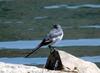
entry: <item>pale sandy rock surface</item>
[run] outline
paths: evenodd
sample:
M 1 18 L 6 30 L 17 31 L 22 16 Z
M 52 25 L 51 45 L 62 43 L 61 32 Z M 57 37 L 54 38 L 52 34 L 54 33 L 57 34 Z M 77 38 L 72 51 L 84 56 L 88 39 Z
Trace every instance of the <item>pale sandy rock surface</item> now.
M 75 70 L 79 73 L 100 73 L 100 69 L 96 66 L 97 65 L 91 62 L 85 61 L 74 56 L 66 52 L 62 51 L 58 51 L 60 55 L 62 63 L 66 71 L 67 70 Z
M 27 66 L 19 64 L 11 64 L 0 62 L 0 73 L 74 73 L 72 72 L 68 72 L 60 71 L 48 70 L 43 68 L 39 68 L 34 66 Z

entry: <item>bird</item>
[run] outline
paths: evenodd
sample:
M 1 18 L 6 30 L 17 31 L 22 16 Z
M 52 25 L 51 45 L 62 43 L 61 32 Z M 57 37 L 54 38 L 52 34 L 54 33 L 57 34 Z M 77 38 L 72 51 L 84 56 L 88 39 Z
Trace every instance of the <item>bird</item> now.
M 51 45 L 53 45 L 59 41 L 62 40 L 63 36 L 64 35 L 63 30 L 60 24 L 53 24 L 53 28 L 51 30 L 44 38 L 36 48 L 37 49 L 34 49 L 24 57 L 28 57 L 29 56 L 41 47 L 43 46 L 47 46 L 48 44 L 48 46 L 51 50 L 55 48 Z

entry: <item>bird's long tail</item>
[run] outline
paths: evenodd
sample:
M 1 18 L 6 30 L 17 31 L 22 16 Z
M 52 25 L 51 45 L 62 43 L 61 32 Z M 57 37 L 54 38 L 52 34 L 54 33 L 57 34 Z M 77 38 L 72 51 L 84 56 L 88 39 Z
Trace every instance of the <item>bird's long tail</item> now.
M 38 46 L 25 56 L 26 57 L 30 56 L 30 55 L 39 49 L 42 45 L 40 43 Z

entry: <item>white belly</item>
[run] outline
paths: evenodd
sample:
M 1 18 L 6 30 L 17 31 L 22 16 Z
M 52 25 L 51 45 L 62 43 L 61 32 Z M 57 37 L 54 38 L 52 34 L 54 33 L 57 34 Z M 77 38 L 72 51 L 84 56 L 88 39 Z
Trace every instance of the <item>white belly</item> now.
M 62 34 L 61 36 L 59 36 L 55 38 L 53 38 L 53 42 L 50 44 L 52 45 L 61 40 L 62 40 L 63 36 Z

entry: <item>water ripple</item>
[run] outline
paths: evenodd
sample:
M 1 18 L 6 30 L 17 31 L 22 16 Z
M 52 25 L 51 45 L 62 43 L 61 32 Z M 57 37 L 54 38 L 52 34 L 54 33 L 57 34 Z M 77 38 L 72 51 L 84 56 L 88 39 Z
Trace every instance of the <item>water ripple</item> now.
M 17 57 L 15 58 L 0 58 L 0 61 L 3 62 L 9 63 L 20 64 L 31 64 L 36 65 L 45 64 L 47 59 L 47 57 L 43 57 L 29 58 Z M 80 57 L 81 59 L 92 62 L 99 63 L 100 63 L 100 56 L 86 56 L 84 57 Z
M 8 48 L 13 49 L 31 49 L 36 47 L 41 41 L 42 40 L 20 40 L 16 41 L 10 41 L 4 42 L 0 42 L 0 49 L 4 48 L 3 49 L 5 48 L 8 49 L 6 48 L 10 49 Z M 97 38 L 93 39 L 66 39 L 59 42 L 55 44 L 53 45 L 55 46 L 62 47 L 66 46 L 64 47 L 69 46 L 100 46 L 100 38 Z
M 52 9 L 65 8 L 72 9 L 85 8 L 83 7 L 88 8 L 100 8 L 100 5 L 98 4 L 89 4 L 77 5 L 69 5 L 65 4 L 62 4 L 58 5 L 54 5 L 48 6 L 44 6 L 44 9 Z

